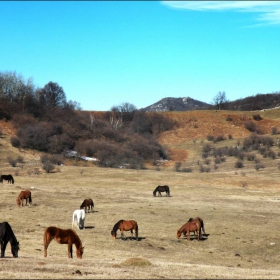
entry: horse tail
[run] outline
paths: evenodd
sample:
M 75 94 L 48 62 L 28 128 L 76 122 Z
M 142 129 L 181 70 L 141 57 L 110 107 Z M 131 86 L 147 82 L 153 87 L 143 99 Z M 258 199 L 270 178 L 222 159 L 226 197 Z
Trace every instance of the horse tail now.
M 167 191 L 169 197 L 170 195 L 170 190 L 169 186 L 167 186 Z
M 32 200 L 31 191 L 30 193 L 29 200 L 29 204 L 32 204 Z
M 137 241 L 138 239 L 138 225 L 136 222 L 135 231 L 135 235 Z
M 13 185 L 14 183 L 14 179 L 12 175 L 11 174 L 11 179 Z

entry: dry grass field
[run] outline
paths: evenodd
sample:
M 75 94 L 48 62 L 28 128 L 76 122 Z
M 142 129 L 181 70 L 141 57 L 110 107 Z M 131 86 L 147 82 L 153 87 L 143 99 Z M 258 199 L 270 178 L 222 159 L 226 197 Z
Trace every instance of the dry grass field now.
M 280 279 L 280 217 L 279 213 L 280 197 L 278 159 L 265 161 L 266 168 L 256 171 L 248 162 L 243 169 L 234 169 L 234 159 L 229 159 L 219 168 L 208 173 L 201 173 L 196 169 L 190 173 L 174 171 L 174 162 L 179 160 L 188 166 L 195 166 L 207 134 L 214 130 L 218 133 L 232 134 L 234 140 L 227 140 L 226 145 L 233 144 L 250 134 L 239 123 L 230 124 L 219 115 L 216 119 L 216 127 L 212 128 L 200 120 L 211 117 L 205 115 L 195 116 L 191 114 L 172 114 L 177 118 L 182 118 L 182 124 L 172 131 L 161 134 L 161 142 L 169 148 L 174 160 L 157 167 L 151 166 L 146 170 L 107 169 L 84 163 L 73 166 L 66 165 L 60 166 L 56 173 L 41 172 L 35 175 L 32 171 L 40 166 L 35 164 L 39 154 L 19 151 L 9 146 L 5 135 L 0 142 L 1 159 L 0 170 L 2 174 L 14 174 L 15 184 L 0 183 L 1 193 L 0 213 L 1 221 L 9 221 L 20 244 L 19 259 L 12 258 L 9 243 L 6 250 L 6 258 L 0 260 L 0 278 L 27 279 L 44 278 L 57 279 L 188 279 Z M 73 210 L 78 209 L 84 199 L 89 197 L 95 202 L 94 212 L 86 214 L 85 230 L 76 230 L 85 248 L 83 259 L 77 259 L 73 245 L 74 258 L 69 260 L 67 254 L 67 246 L 52 241 L 48 249 L 48 258 L 43 257 L 43 231 L 49 226 L 71 228 Z M 196 239 L 188 240 L 184 238 L 176 239 L 176 231 L 191 217 L 197 216 L 203 218 L 207 235 L 199 243 Z M 138 222 L 140 240 L 121 240 L 119 231 L 116 241 L 111 238 L 110 231 L 119 219 L 133 219 Z M 16 199 L 21 190 L 32 188 L 33 205 L 17 208 Z M 5 160 L 7 154 L 23 155 L 26 162 L 22 168 L 11 168 Z M 171 191 L 171 197 L 153 197 L 152 193 L 156 185 L 168 184 Z M 264 127 L 279 125 L 279 118 L 271 116 Z M 197 123 L 197 127 L 188 126 L 190 118 Z M 129 237 L 130 233 L 126 231 L 125 236 Z

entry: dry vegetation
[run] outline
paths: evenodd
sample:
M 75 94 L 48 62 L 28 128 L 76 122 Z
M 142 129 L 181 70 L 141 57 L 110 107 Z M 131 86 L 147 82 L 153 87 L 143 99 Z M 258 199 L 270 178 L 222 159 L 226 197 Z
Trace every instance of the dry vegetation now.
M 33 172 L 36 167 L 39 171 L 38 155 L 27 151 L 19 151 L 8 144 L 6 130 L 0 141 L 1 159 L 0 163 L 1 173 L 15 175 L 15 185 L 1 184 L 1 198 L 0 211 L 1 221 L 9 221 L 20 244 L 19 259 L 12 258 L 9 243 L 6 252 L 6 258 L 0 260 L 0 278 L 46 278 L 77 279 L 81 278 L 112 279 L 165 279 L 207 278 L 218 279 L 253 279 L 275 279 L 280 277 L 279 263 L 280 235 L 279 205 L 280 201 L 278 157 L 274 160 L 267 159 L 263 162 L 267 167 L 257 172 L 248 162 L 243 169 L 234 169 L 234 159 L 229 159 L 216 170 L 206 173 L 200 173 L 196 168 L 192 173 L 174 172 L 175 161 L 183 161 L 186 166 L 196 166 L 197 160 L 201 160 L 200 152 L 208 134 L 232 134 L 233 138 L 214 145 L 236 145 L 236 141 L 251 134 L 242 126 L 241 117 L 251 118 L 252 113 L 231 113 L 234 120 L 230 122 L 225 120 L 229 112 L 194 112 L 185 113 L 168 113 L 181 120 L 180 125 L 172 131 L 161 134 L 161 142 L 168 147 L 173 156 L 173 160 L 158 167 L 150 166 L 148 170 L 105 169 L 81 163 L 76 166 L 61 165 L 56 173 Z M 77 231 L 86 249 L 82 260 L 77 259 L 75 253 L 73 259 L 67 258 L 67 245 L 62 245 L 52 241 L 48 250 L 48 258 L 43 258 L 43 236 L 45 228 L 52 225 L 64 228 L 71 228 L 72 214 L 86 197 L 91 197 L 95 203 L 94 212 L 86 215 L 85 225 L 86 230 Z M 199 242 L 196 240 L 176 239 L 176 230 L 191 217 L 203 217 L 208 236 Z M 110 235 L 113 226 L 119 219 L 133 219 L 138 222 L 140 240 L 113 240 Z M 33 204 L 28 207 L 18 208 L 15 201 L 20 191 L 32 188 Z M 269 133 L 271 125 L 280 126 L 279 118 L 271 112 L 263 112 L 263 120 L 258 122 Z M 153 197 L 152 192 L 156 186 L 162 184 L 170 185 L 171 197 Z M 26 163 L 21 167 L 10 167 L 5 159 L 7 155 L 24 157 Z

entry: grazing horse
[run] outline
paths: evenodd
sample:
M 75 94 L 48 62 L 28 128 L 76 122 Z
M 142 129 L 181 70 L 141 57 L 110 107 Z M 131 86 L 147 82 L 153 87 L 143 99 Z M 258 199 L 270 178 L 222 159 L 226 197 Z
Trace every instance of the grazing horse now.
M 121 239 L 124 239 L 124 231 L 131 231 L 132 238 L 133 236 L 133 229 L 135 232 L 135 237 L 137 241 L 138 239 L 138 225 L 136 221 L 132 220 L 119 220 L 114 226 L 111 232 L 111 235 L 115 240 L 117 235 L 117 230 L 120 230 L 121 232 Z
M 82 259 L 82 256 L 84 251 L 84 247 L 82 247 L 82 243 L 79 237 L 76 232 L 71 229 L 66 229 L 66 230 L 51 226 L 46 229 L 44 235 L 44 240 L 43 238 L 44 244 L 44 257 L 47 257 L 47 249 L 51 241 L 54 239 L 60 244 L 68 244 L 68 256 L 69 258 L 73 258 L 72 249 L 72 245 L 74 244 L 76 248 L 76 252 L 77 258 Z
M 89 212 L 90 208 L 92 212 L 93 210 L 94 204 L 92 199 L 90 198 L 86 199 L 85 199 L 82 204 L 81 203 L 80 209 L 85 209 L 85 213 L 88 207 L 88 214 Z
M 85 215 L 85 210 L 83 209 L 78 209 L 73 212 L 72 227 L 73 228 L 74 224 L 80 231 L 80 226 L 83 230 L 84 229 Z
M 197 240 L 199 241 L 200 240 L 201 232 L 201 225 L 199 221 L 197 220 L 198 221 L 189 222 L 185 223 L 177 232 L 177 238 L 179 239 L 182 233 L 187 232 L 187 239 L 190 240 L 190 232 L 196 232 L 198 236 Z
M 205 231 L 204 224 L 203 220 L 199 217 L 194 218 L 196 219 L 192 218 L 191 218 L 187 221 L 190 222 L 197 221 L 197 219 L 200 223 L 201 225 L 201 230 L 202 230 L 204 234 L 206 234 Z
M 1 175 L 0 178 L 0 182 L 3 183 L 3 180 L 7 180 L 9 182 L 7 183 L 14 184 L 14 179 L 12 175 L 10 174 L 8 175 Z
M 166 196 L 170 196 L 170 191 L 169 186 L 165 185 L 164 186 L 160 186 L 156 187 L 157 188 L 153 191 L 153 195 L 156 196 L 157 191 L 158 192 L 158 196 L 162 196 L 161 193 L 162 192 L 166 192 Z
M 2 222 L 4 223 L 0 223 L 0 234 L 1 252 L 1 258 L 4 258 L 5 256 L 5 250 L 8 242 L 10 242 L 11 246 L 11 251 L 13 255 L 14 258 L 17 258 L 18 256 L 19 247 L 19 243 L 16 238 L 11 227 L 8 222 Z
M 16 201 L 19 208 L 21 204 L 23 208 L 23 204 L 25 198 L 26 201 L 26 204 L 24 205 L 27 205 L 27 200 L 30 206 L 32 203 L 31 191 L 27 190 L 23 190 L 25 191 L 21 191 Z

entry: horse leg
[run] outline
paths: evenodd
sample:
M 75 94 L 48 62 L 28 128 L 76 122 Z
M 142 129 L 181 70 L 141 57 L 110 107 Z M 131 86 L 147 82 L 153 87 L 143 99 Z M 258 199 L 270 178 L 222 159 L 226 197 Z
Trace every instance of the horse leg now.
M 187 239 L 190 240 L 190 231 L 187 231 Z
M 159 196 L 162 196 L 160 190 L 159 192 Z
M 51 239 L 45 235 L 44 236 L 44 257 L 47 257 L 47 249 L 50 243 Z
M 5 251 L 7 244 L 7 242 L 3 241 L 1 243 L 1 258 L 4 258 L 5 256 Z
M 121 232 L 121 239 L 124 240 L 124 233 L 122 229 Z
M 73 253 L 72 255 L 73 248 L 72 247 L 72 243 L 68 243 L 68 256 L 69 258 L 73 258 Z

